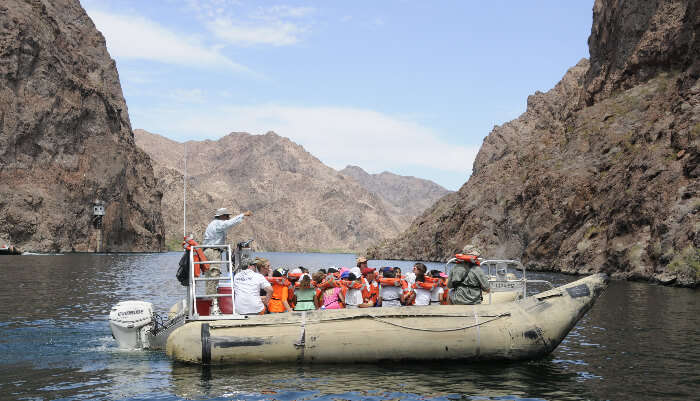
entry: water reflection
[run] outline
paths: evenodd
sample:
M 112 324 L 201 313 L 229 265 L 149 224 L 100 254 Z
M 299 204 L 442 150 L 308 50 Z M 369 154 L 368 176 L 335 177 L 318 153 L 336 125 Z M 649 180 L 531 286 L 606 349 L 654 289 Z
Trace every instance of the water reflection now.
M 575 381 L 578 375 L 563 371 L 554 364 L 546 361 L 526 363 L 412 363 L 405 365 L 298 366 L 204 367 L 174 363 L 172 367 L 174 391 L 179 396 L 185 398 L 207 398 L 225 395 L 238 397 L 245 394 L 274 394 L 274 399 L 295 399 L 300 396 L 318 399 L 327 396 L 342 399 L 365 399 L 372 396 L 381 399 L 421 399 L 475 397 L 479 399 L 531 399 L 530 394 L 538 394 L 541 398 L 533 399 L 579 400 L 587 397 L 579 392 L 570 393 L 559 385 L 564 381 Z

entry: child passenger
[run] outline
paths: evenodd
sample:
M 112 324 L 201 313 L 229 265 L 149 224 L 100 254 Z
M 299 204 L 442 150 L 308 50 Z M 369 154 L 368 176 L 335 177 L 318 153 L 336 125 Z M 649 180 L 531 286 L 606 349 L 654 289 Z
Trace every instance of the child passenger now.
M 432 289 L 426 289 L 425 286 L 426 278 L 425 274 L 428 268 L 422 263 L 416 263 L 414 266 L 414 270 L 415 276 L 414 291 L 411 295 L 412 299 L 412 303 L 417 306 L 426 306 L 430 304 L 431 300 Z
M 329 287 L 322 290 L 320 296 L 317 297 L 318 301 L 320 305 L 320 309 L 342 309 L 343 307 L 344 298 L 341 287 L 336 286 L 334 287 Z
M 403 291 L 399 280 L 395 280 L 394 285 L 386 284 L 388 285 L 382 284 L 379 293 L 380 303 L 382 307 L 400 307 L 402 303 Z M 390 268 L 386 269 L 383 269 L 383 279 L 394 279 L 395 275 L 394 270 Z
M 363 303 L 362 286 L 361 276 L 357 277 L 354 273 L 349 272 L 345 278 L 349 283 L 345 296 L 345 302 L 346 308 L 357 308 Z
M 298 286 L 295 291 L 296 300 L 296 304 L 294 308 L 295 311 L 305 311 L 312 310 L 316 309 L 315 298 L 316 291 L 311 282 L 311 278 L 308 273 L 303 273 L 298 282 Z
M 438 280 L 438 284 L 431 292 L 431 297 L 430 304 L 433 305 L 447 304 L 448 297 L 445 291 L 445 273 L 438 270 L 431 270 L 430 275 L 434 279 Z
M 290 311 L 292 310 L 288 302 L 288 282 L 284 279 L 288 272 L 282 268 L 278 268 L 273 273 L 272 277 L 277 279 L 272 281 L 273 293 L 268 305 L 268 311 L 271 313 L 278 313 Z

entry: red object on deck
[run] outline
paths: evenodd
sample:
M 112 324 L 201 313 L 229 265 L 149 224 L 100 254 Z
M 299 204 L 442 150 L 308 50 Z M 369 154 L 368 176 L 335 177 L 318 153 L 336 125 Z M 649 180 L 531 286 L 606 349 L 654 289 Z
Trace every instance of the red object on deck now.
M 196 308 L 199 315 L 200 316 L 209 316 L 210 314 L 210 310 L 212 302 L 211 299 L 197 299 L 196 302 Z
M 232 298 L 229 296 L 225 296 L 223 297 L 219 297 L 218 300 L 219 308 L 222 314 L 232 314 L 233 307 L 232 304 Z M 217 294 L 224 294 L 231 295 L 231 286 L 219 286 L 217 290 Z

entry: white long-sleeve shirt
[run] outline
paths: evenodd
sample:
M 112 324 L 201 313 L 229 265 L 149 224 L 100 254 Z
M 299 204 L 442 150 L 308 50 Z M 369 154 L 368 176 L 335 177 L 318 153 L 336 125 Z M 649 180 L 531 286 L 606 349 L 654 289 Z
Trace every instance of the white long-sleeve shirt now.
M 214 219 L 207 227 L 205 231 L 203 245 L 223 245 L 228 244 L 227 239 L 227 231 L 232 227 L 242 222 L 245 214 L 240 214 L 228 220 Z

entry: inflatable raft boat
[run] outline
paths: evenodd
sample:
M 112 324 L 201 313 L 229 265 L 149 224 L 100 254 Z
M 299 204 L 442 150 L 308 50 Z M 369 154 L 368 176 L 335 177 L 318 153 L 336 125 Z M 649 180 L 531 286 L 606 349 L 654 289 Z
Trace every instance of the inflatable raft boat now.
M 350 363 L 411 360 L 517 360 L 539 358 L 553 351 L 588 310 L 606 287 L 608 279 L 605 274 L 596 274 L 516 302 L 485 305 L 459 305 L 418 307 L 329 310 L 248 316 L 243 319 L 202 320 L 186 322 L 170 332 L 165 343 L 167 355 L 178 361 L 203 364 L 298 363 L 302 364 L 325 363 Z
M 237 314 L 233 308 L 232 277 L 209 278 L 195 275 L 197 264 L 222 263 L 225 271 L 236 271 L 243 251 L 242 243 L 238 244 L 233 264 L 231 257 L 223 261 L 195 261 L 194 252 L 190 252 L 188 297 L 173 306 L 165 318 L 153 312 L 151 303 L 140 301 L 123 301 L 113 307 L 109 318 L 112 334 L 121 348 L 141 348 L 165 350 L 169 356 L 178 361 L 201 364 L 298 363 L 341 363 L 411 360 L 514 360 L 538 358 L 554 350 L 579 320 L 592 306 L 607 285 L 607 275 L 597 274 L 526 298 L 528 283 L 543 283 L 543 280 L 526 280 L 524 269 L 518 261 L 484 261 L 482 265 L 489 273 L 492 290 L 480 305 L 445 305 L 327 310 L 247 316 Z M 204 282 L 216 279 L 219 283 L 219 294 L 210 295 L 197 294 Z M 506 268 L 510 265 L 523 269 L 521 277 L 515 280 Z M 218 301 L 211 306 L 212 296 Z

